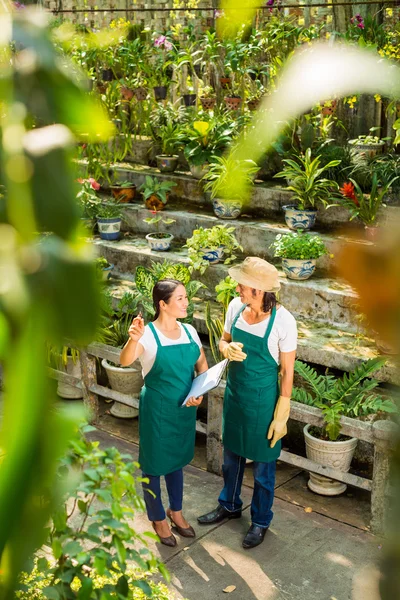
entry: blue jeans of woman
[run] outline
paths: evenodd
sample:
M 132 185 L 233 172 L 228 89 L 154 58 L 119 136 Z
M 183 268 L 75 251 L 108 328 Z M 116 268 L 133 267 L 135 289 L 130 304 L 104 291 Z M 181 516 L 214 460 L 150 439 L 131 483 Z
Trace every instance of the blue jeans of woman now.
M 276 460 L 268 463 L 258 462 L 253 462 L 254 487 L 251 505 L 251 520 L 253 525 L 257 525 L 263 528 L 269 527 L 273 517 L 272 506 L 274 498 L 274 492 L 276 468 Z M 240 497 L 241 489 L 246 462 L 245 458 L 240 456 L 225 448 L 224 453 L 223 475 L 224 479 L 224 487 L 218 499 L 219 504 L 229 511 L 233 512 L 241 510 L 243 503 Z
M 150 521 L 161 521 L 165 519 L 166 515 L 161 498 L 161 493 L 160 476 L 153 476 L 143 473 L 142 476 L 149 479 L 149 483 L 142 483 L 145 503 L 148 517 Z M 173 512 L 182 510 L 183 490 L 183 470 L 180 469 L 172 473 L 165 475 L 165 479 L 169 500 L 169 506 Z M 147 490 L 151 490 L 152 494 Z

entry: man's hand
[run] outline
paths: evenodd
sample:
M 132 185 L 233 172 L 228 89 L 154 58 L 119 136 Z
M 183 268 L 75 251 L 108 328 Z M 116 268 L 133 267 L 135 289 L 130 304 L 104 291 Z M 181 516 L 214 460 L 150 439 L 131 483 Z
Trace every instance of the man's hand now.
M 247 358 L 247 354 L 242 351 L 243 344 L 238 342 L 231 342 L 223 348 L 222 353 L 224 357 L 230 359 L 228 360 L 234 361 L 241 362 Z
M 185 405 L 186 406 L 199 406 L 201 403 L 203 399 L 203 396 L 201 396 L 197 398 L 193 397 L 189 398 L 189 399 Z

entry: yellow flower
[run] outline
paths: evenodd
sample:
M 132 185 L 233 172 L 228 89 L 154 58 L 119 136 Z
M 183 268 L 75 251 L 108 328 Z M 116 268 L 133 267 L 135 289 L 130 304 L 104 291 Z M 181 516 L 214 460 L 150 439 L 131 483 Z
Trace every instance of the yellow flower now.
M 375 94 L 374 96 L 375 100 L 378 104 L 379 101 L 380 103 L 381 97 L 379 94 Z

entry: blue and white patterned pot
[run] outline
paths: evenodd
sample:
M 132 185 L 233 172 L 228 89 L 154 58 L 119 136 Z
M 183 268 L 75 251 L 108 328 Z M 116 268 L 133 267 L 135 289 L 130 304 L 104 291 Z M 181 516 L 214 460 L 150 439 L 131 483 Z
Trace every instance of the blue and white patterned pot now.
M 316 266 L 316 260 L 314 259 L 307 260 L 301 259 L 292 259 L 282 258 L 282 267 L 284 272 L 288 278 L 296 280 L 305 280 L 311 277 L 315 270 Z
M 311 229 L 314 225 L 316 220 L 317 211 L 313 209 L 305 210 L 301 210 L 297 209 L 295 205 L 288 205 L 281 207 L 285 212 L 285 219 L 286 223 L 290 229 L 295 230 L 307 230 Z
M 174 237 L 172 234 L 165 234 L 170 237 L 161 238 L 153 237 L 156 235 L 151 233 L 146 235 L 146 239 L 148 243 L 151 250 L 158 251 L 167 251 L 171 248 L 171 243 Z
M 109 266 L 102 269 L 102 281 L 107 281 L 111 276 L 111 271 L 113 270 L 114 266 L 114 264 L 110 264 Z
M 204 248 L 201 250 L 203 253 L 203 259 L 207 260 L 211 264 L 215 264 L 219 263 L 223 256 L 224 252 L 224 248 L 222 245 L 220 248 L 214 249 Z
M 119 239 L 120 235 L 121 219 L 119 218 L 97 218 L 98 228 L 101 239 L 108 240 L 115 240 Z
M 161 155 L 156 156 L 157 165 L 158 169 L 162 172 L 166 172 L 170 173 L 175 171 L 178 165 L 178 161 L 179 157 L 175 155 L 173 156 Z
M 225 200 L 214 198 L 212 202 L 213 206 L 214 214 L 218 217 L 222 219 L 235 219 L 239 217 L 241 213 L 242 208 L 242 204 L 240 200 L 225 201 Z

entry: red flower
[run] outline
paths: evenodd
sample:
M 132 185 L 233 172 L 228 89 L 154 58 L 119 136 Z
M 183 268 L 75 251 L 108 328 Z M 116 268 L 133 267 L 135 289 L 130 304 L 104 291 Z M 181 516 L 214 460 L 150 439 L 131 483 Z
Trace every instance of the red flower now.
M 359 206 L 359 202 L 356 196 L 354 184 L 350 182 L 347 183 L 344 183 L 342 188 L 340 188 L 340 191 L 344 197 L 349 199 L 353 201 L 356 206 Z
M 152 213 L 150 214 L 156 215 L 158 211 L 153 210 L 149 211 Z
M 92 189 L 94 189 L 96 191 L 100 190 L 101 185 L 93 178 L 88 178 L 87 181 L 90 182 Z

